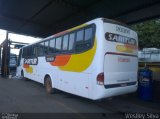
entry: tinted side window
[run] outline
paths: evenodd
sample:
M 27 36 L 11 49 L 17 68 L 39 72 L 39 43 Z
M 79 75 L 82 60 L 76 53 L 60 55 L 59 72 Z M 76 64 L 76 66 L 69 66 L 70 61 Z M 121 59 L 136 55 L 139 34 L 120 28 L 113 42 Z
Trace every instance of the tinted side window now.
M 29 57 L 30 53 L 30 49 L 31 48 L 27 47 L 27 57 Z
M 73 50 L 75 41 L 75 33 L 71 33 L 69 36 L 69 49 L 70 51 Z
M 78 32 L 77 30 L 76 41 L 77 42 L 83 41 L 84 34 L 84 30 L 79 30 Z
M 23 52 L 22 57 L 24 58 L 26 55 L 26 48 L 23 48 Z
M 66 50 L 68 49 L 68 45 L 69 35 L 65 35 L 63 38 L 63 48 L 61 49 Z
M 38 56 L 38 52 L 39 48 L 37 43 L 36 45 L 35 43 L 34 48 L 35 46 L 34 51 L 35 56 Z
M 36 44 L 36 50 L 37 48 L 36 53 L 37 51 L 37 57 L 40 53 L 40 50 L 39 43 Z
M 44 53 L 44 42 L 40 42 L 42 43 L 38 43 L 38 55 L 43 55 Z
M 54 53 L 55 49 L 55 39 L 51 39 L 49 45 L 49 53 Z
M 92 28 L 91 28 L 86 28 L 85 31 L 85 41 L 90 40 L 92 37 L 93 32 L 92 34 L 93 30 Z
M 87 27 L 82 30 L 79 30 L 77 33 L 76 41 L 75 50 L 76 52 L 80 52 L 87 51 L 90 47 L 91 49 L 91 47 L 93 43 L 92 44 L 93 38 L 93 27 Z M 85 33 L 82 32 L 83 30 L 84 32 Z M 78 40 L 81 39 L 83 40 Z
M 33 46 L 29 46 L 29 57 L 33 56 Z
M 58 37 L 57 39 L 56 37 L 56 52 L 60 52 L 61 51 L 62 41 L 62 37 Z
M 30 52 L 29 51 L 29 56 L 33 56 L 33 46 L 29 46 Z
M 33 45 L 32 47 L 33 53 L 32 53 L 35 58 L 36 54 L 36 45 Z
M 18 59 L 17 65 L 19 66 L 20 64 L 21 59 L 22 55 L 22 49 L 20 49 Z M 24 49 L 23 48 L 23 50 L 24 50 Z
M 45 54 L 49 54 L 48 53 L 49 41 L 45 41 L 44 46 L 44 50 Z
M 24 51 L 24 55 L 26 58 L 27 54 L 27 48 L 25 46 Z

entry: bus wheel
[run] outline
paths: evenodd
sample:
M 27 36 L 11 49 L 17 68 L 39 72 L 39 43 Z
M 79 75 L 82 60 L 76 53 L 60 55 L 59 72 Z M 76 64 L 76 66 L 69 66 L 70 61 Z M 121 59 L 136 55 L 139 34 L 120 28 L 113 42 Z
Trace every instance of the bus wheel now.
M 24 73 L 22 69 L 21 74 L 22 79 L 24 79 Z
M 51 79 L 48 75 L 45 79 L 44 85 L 47 93 L 50 94 L 52 94 L 54 92 L 52 86 L 52 84 Z
M 21 74 L 22 80 L 28 81 L 28 79 L 24 77 L 24 73 L 22 69 Z

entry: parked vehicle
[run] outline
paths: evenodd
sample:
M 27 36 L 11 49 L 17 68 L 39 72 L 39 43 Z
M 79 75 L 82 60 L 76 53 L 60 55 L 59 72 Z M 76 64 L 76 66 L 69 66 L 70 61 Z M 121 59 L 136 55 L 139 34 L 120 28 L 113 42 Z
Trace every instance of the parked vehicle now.
M 17 75 L 42 83 L 46 88 L 47 92 L 50 93 L 54 92 L 54 88 L 70 93 L 84 97 L 94 100 L 134 92 L 137 90 L 138 55 L 138 42 L 137 33 L 130 28 L 126 25 L 113 20 L 103 18 L 99 18 L 85 23 L 79 26 L 67 30 L 51 36 L 40 41 L 24 47 L 20 49 L 19 60 L 18 64 Z
M 9 67 L 12 71 L 12 69 L 16 69 L 17 65 L 17 58 L 16 54 L 12 54 L 11 52 L 10 57 L 9 63 Z

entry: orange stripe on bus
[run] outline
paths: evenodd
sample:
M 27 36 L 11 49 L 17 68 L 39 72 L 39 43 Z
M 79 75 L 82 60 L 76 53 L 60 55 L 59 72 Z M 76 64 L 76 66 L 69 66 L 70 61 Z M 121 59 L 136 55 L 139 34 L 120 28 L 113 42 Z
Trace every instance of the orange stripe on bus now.
M 132 50 L 137 50 L 139 48 L 135 45 L 124 44 L 126 45 L 123 45 L 127 48 L 134 49 Z
M 29 65 L 27 64 L 23 64 L 24 69 L 25 68 L 29 68 Z
M 57 37 L 66 33 L 68 33 L 68 30 L 66 30 L 59 33 L 55 34 L 54 33 L 54 37 Z
M 71 56 L 72 55 L 59 55 L 58 57 L 57 55 L 54 62 L 50 62 L 51 65 L 56 66 L 63 66 L 67 64 Z

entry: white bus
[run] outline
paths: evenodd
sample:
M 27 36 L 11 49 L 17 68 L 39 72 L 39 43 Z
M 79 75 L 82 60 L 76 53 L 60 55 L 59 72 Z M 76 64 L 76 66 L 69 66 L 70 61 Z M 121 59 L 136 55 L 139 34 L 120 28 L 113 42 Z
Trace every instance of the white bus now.
M 24 47 L 20 51 L 17 71 L 17 75 L 42 83 L 46 88 L 47 93 L 54 93 L 55 89 L 58 89 L 76 95 L 94 100 L 100 99 L 113 96 L 135 92 L 137 89 L 137 73 L 138 69 L 137 46 L 138 44 L 137 33 L 130 28 L 126 25 L 113 20 L 102 18 L 98 18 L 78 26 L 56 34 L 46 38 L 40 41 Z

